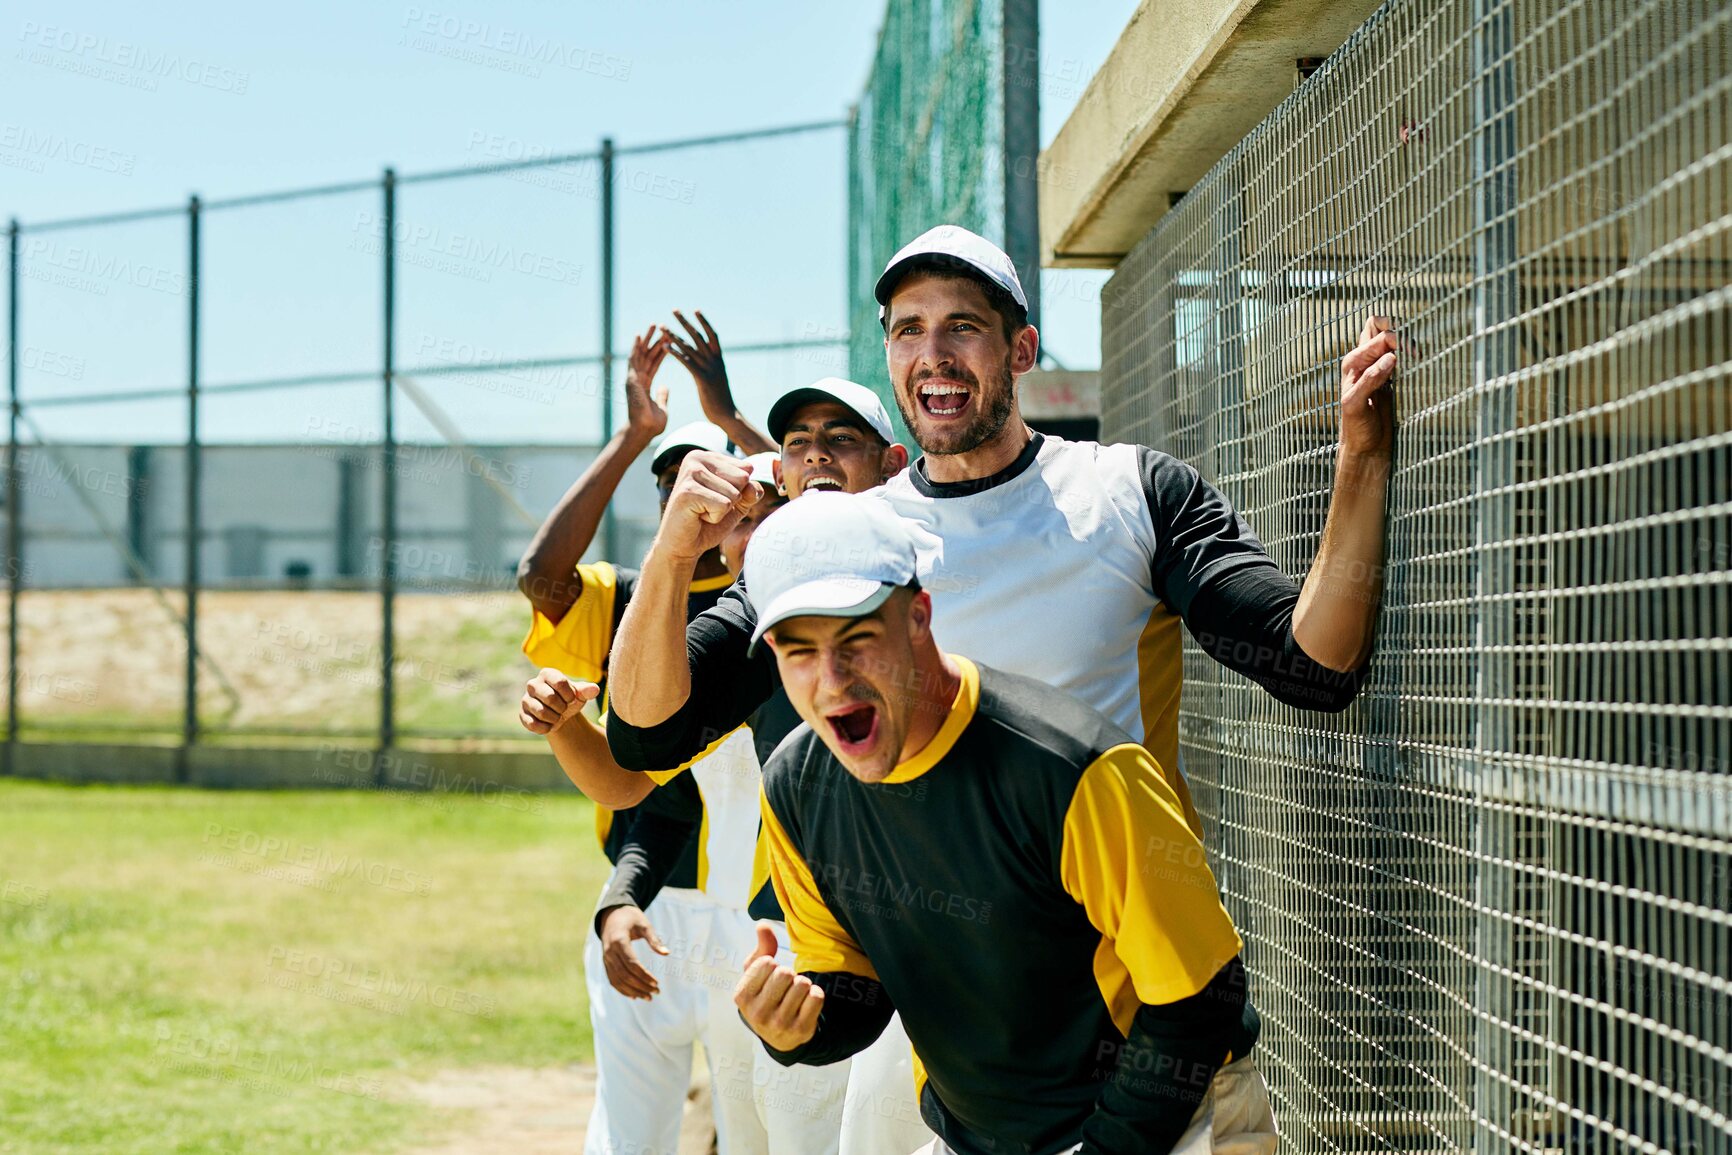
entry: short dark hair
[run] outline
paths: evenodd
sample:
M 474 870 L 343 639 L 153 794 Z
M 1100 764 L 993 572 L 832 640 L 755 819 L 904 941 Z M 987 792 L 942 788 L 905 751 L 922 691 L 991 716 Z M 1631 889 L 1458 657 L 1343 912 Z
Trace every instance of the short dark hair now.
M 971 281 L 981 288 L 991 308 L 999 315 L 1003 332 L 1007 339 L 1028 324 L 1027 310 L 1000 284 L 983 275 L 971 265 L 943 254 L 928 254 L 907 262 L 900 276 L 886 295 L 890 300 L 905 279 L 916 273 L 926 273 L 946 279 Z M 880 317 L 881 325 L 887 334 L 891 316 L 887 302 Z

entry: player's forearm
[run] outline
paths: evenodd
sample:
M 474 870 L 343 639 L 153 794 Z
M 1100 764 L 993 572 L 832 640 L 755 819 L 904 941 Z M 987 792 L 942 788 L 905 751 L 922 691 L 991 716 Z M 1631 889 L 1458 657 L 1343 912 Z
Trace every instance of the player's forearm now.
M 628 467 L 646 448 L 650 439 L 630 427 L 617 431 L 586 470 L 570 488 L 536 532 L 518 565 L 518 586 L 535 608 L 557 622 L 575 601 L 579 587 L 572 579 L 573 571 L 592 542 L 605 511 Z
M 612 757 L 603 729 L 585 717 L 578 717 L 547 736 L 549 745 L 568 780 L 595 803 L 615 810 L 637 805 L 656 785 L 649 777 L 620 768 Z
M 1224 1063 L 1244 1057 L 1254 1046 L 1260 1030 L 1258 1016 L 1246 998 L 1246 977 L 1240 960 L 1235 958 L 1199 993 L 1174 1004 L 1140 1007 L 1123 1044 L 1113 1053 L 1099 1056 L 1112 1072 L 1093 1113 L 1083 1124 L 1081 1151 L 1089 1155 L 1130 1155 L 1134 1153 L 1170 1151 L 1184 1132 Z
M 691 685 L 686 639 L 688 593 L 698 560 L 672 554 L 658 540 L 645 559 L 636 589 L 618 629 L 610 662 L 610 711 L 622 720 L 638 727 L 653 726 L 673 716 L 690 697 Z
M 1320 550 L 1302 589 L 1294 615 L 1293 634 L 1304 653 L 1319 665 L 1341 672 L 1356 670 L 1370 655 L 1382 588 L 1387 488 L 1391 465 L 1389 456 L 1343 456 L 1338 462 L 1333 494 Z
M 598 937 L 605 916 L 620 905 L 630 905 L 642 910 L 647 908 L 665 886 L 693 834 L 698 830 L 699 823 L 657 814 L 640 814 L 619 851 L 614 869 L 598 903 L 594 924 Z
M 749 421 L 736 408 L 723 412 L 706 412 L 706 418 L 725 432 L 731 442 L 747 455 L 776 450 L 780 448 L 768 436 Z

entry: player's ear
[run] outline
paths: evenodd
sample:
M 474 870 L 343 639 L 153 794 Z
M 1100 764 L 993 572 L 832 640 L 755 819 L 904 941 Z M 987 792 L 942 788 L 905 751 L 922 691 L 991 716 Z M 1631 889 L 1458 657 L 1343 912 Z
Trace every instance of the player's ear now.
M 899 473 L 907 466 L 909 459 L 909 453 L 906 447 L 896 442 L 885 449 L 882 460 L 882 480 L 887 481 Z
M 1031 371 L 1038 361 L 1039 337 L 1037 329 L 1032 325 L 1025 325 L 1012 336 L 1011 372 L 1016 376 Z
M 932 608 L 930 595 L 925 589 L 917 590 L 910 600 L 909 611 L 909 632 L 911 640 L 917 644 L 922 644 L 931 633 Z
M 779 494 L 785 497 L 789 496 L 782 478 L 782 466 L 779 454 L 771 462 L 772 475 Z

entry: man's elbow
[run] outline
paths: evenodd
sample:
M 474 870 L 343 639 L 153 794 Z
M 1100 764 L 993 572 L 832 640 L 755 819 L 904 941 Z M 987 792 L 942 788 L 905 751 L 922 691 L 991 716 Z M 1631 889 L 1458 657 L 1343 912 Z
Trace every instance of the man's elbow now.
M 1264 688 L 1280 702 L 1298 709 L 1325 714 L 1343 713 L 1357 698 L 1366 676 L 1364 665 L 1340 672 L 1316 662 L 1309 676 L 1302 678 L 1263 681 Z
M 634 782 L 628 783 L 610 783 L 589 789 L 580 788 L 596 805 L 615 811 L 629 809 L 640 804 L 655 786 L 655 782 L 646 775 L 633 775 Z

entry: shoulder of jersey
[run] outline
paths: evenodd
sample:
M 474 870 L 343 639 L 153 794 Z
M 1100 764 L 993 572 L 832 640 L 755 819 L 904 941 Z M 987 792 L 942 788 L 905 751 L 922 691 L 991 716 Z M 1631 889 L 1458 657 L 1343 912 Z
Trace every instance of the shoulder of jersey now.
M 1081 771 L 1108 749 L 1136 741 L 1102 713 L 1077 698 L 1036 679 L 981 666 L 981 696 L 976 716 L 1041 748 Z
M 808 723 L 801 721 L 783 737 L 764 764 L 763 769 L 765 776 L 795 773 L 811 758 L 814 743 L 828 754 L 827 748 Z

